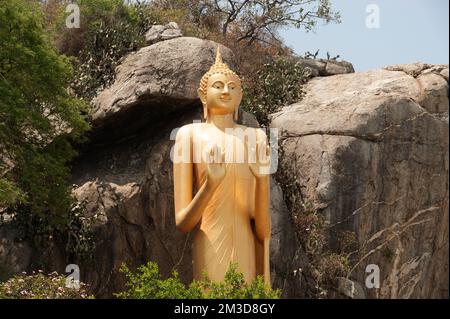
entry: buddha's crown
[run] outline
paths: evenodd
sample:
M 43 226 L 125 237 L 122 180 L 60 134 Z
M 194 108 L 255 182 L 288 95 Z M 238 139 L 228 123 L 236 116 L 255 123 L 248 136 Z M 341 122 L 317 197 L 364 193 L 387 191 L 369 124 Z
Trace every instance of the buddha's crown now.
M 203 75 L 200 82 L 200 90 L 206 94 L 207 84 L 209 77 L 213 75 L 213 74 L 217 74 L 234 75 L 240 80 L 239 76 L 233 71 L 229 68 L 227 64 L 223 63 L 220 51 L 220 46 L 217 47 L 215 63 L 211 66 L 208 72 Z

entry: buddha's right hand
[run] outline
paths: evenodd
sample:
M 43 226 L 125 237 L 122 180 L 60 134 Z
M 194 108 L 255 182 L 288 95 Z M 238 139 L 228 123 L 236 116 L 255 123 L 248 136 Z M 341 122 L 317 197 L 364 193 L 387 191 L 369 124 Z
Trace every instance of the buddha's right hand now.
M 217 145 L 213 145 L 207 152 L 209 156 L 209 160 L 207 162 L 207 181 L 208 185 L 214 188 L 218 186 L 224 178 L 226 173 L 225 166 L 225 152 L 221 151 Z M 220 154 L 220 156 L 216 156 L 216 154 Z

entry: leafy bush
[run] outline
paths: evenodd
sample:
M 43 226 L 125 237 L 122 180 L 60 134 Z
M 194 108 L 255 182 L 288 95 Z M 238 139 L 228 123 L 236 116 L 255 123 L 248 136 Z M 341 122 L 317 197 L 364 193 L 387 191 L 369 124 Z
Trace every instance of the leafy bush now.
M 324 216 L 318 212 L 314 210 L 305 210 L 301 212 L 297 211 L 293 215 L 294 224 L 296 228 L 297 236 L 300 242 L 304 249 L 308 254 L 312 256 L 317 254 L 321 252 L 325 244 L 325 231 L 326 225 Z
M 119 63 L 120 59 L 128 53 L 136 50 L 144 45 L 144 33 L 150 26 L 151 17 L 147 13 L 147 4 L 133 4 L 125 5 L 123 1 L 111 0 L 105 0 L 99 1 L 104 5 L 99 7 L 98 0 L 84 0 L 79 3 L 82 16 L 86 15 L 87 24 L 83 36 L 83 41 L 74 62 L 75 70 L 75 74 L 71 86 L 76 95 L 83 98 L 88 101 L 92 99 L 98 91 L 103 89 L 109 85 L 114 79 L 115 73 L 115 68 Z M 102 10 L 103 6 L 107 6 L 109 10 Z
M 319 281 L 327 288 L 332 288 L 336 283 L 336 277 L 345 277 L 350 269 L 349 260 L 345 255 L 336 253 L 325 253 L 321 258 L 320 262 L 318 266 L 320 277 Z
M 147 8 L 147 13 L 152 17 L 156 24 L 165 24 L 176 21 L 185 36 L 191 36 L 220 42 L 221 36 L 221 18 L 219 13 L 211 9 L 207 1 L 201 0 L 154 0 Z
M 25 195 L 23 192 L 13 181 L 5 179 L 0 177 L 0 204 L 3 205 L 7 206 L 12 205 L 18 202 L 21 202 L 25 201 Z M 0 172 L 2 170 L 1 166 L 0 168 Z M 0 218 L 1 220 L 1 216 L 0 214 Z
M 149 262 L 145 265 L 141 265 L 136 272 L 132 272 L 124 263 L 119 271 L 124 273 L 127 279 L 126 286 L 128 290 L 114 295 L 118 298 L 127 299 L 194 299 L 201 298 L 202 294 L 198 286 L 193 285 L 186 287 L 180 280 L 177 272 L 173 272 L 172 277 L 165 280 L 162 280 L 157 263 Z
M 210 281 L 205 275 L 205 279 L 204 279 L 198 283 L 204 292 L 204 298 L 217 299 L 276 299 L 280 298 L 281 290 L 273 290 L 264 283 L 264 279 L 262 276 L 258 276 L 250 283 L 245 282 L 243 274 L 237 271 L 237 267 L 236 264 L 231 264 L 226 274 L 223 282 L 216 283 Z
M 50 220 L 56 224 L 65 222 L 62 216 L 69 208 L 71 203 L 68 179 L 70 172 L 68 163 L 77 154 L 71 144 L 75 141 L 81 141 L 89 126 L 86 119 L 87 105 L 69 94 L 67 89 L 72 73 L 70 61 L 65 57 L 57 53 L 50 38 L 44 28 L 43 17 L 36 2 L 24 0 L 0 0 L 0 84 L 0 183 L 2 190 L 0 197 L 0 206 L 22 205 L 14 210 L 19 211 L 24 207 L 30 210 L 33 214 L 51 216 Z
M 68 214 L 68 222 L 64 230 L 60 234 L 65 244 L 65 251 L 73 258 L 78 258 L 89 262 L 93 256 L 93 254 L 95 247 L 94 234 L 92 228 L 92 224 L 96 221 L 97 215 L 88 217 L 86 206 L 86 202 L 75 202 Z
M 74 287 L 66 287 L 66 277 L 54 272 L 47 275 L 43 274 L 41 270 L 37 273 L 33 272 L 30 276 L 25 274 L 17 275 L 5 282 L 0 284 L 0 299 L 89 299 L 94 297 L 88 294 L 86 284 L 80 282 L 78 288 Z
M 256 116 L 260 124 L 264 126 L 268 126 L 268 115 L 277 111 L 283 106 L 296 102 L 301 98 L 304 93 L 302 85 L 306 82 L 310 75 L 300 64 L 293 59 L 289 58 L 278 58 L 264 65 L 257 73 L 255 82 L 250 86 L 244 87 L 244 95 L 242 105 L 243 108 Z
M 193 281 L 188 287 L 181 282 L 178 274 L 175 270 L 170 277 L 166 279 L 161 278 L 157 264 L 153 262 L 149 262 L 145 265 L 141 265 L 136 272 L 132 272 L 126 265 L 122 265 L 121 270 L 125 275 L 127 279 L 126 286 L 128 290 L 114 295 L 118 298 L 129 299 L 201 299 L 256 299 L 260 298 L 275 299 L 279 298 L 282 293 L 278 290 L 273 290 L 265 284 L 263 279 L 260 275 L 250 283 L 245 282 L 243 274 L 238 272 L 236 264 L 231 264 L 226 274 L 223 282 L 218 283 L 210 281 L 207 277 L 200 281 Z
M 18 213 L 13 216 L 13 226 L 18 230 L 21 237 L 32 243 L 34 247 L 41 251 L 47 250 L 50 246 L 59 244 L 65 248 L 66 255 L 68 260 L 76 260 L 91 261 L 95 247 L 95 242 L 93 238 L 93 234 L 92 225 L 95 221 L 97 217 L 96 215 L 89 217 L 86 210 L 85 203 L 80 203 L 75 201 L 67 212 L 60 217 L 64 219 L 64 223 L 56 224 L 52 221 L 53 215 L 35 215 L 30 210 L 25 207 Z M 45 263 L 35 260 L 34 262 L 39 266 L 45 266 Z

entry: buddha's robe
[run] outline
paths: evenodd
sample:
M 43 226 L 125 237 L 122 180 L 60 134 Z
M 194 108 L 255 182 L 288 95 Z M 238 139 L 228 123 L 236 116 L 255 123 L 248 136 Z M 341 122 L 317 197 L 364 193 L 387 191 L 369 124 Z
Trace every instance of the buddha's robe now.
M 194 279 L 202 279 L 204 271 L 212 281 L 222 281 L 231 262 L 238 263 L 238 270 L 244 274 L 244 279 L 249 282 L 256 277 L 256 263 L 263 264 L 263 260 L 256 261 L 258 254 L 255 246 L 256 240 L 251 221 L 254 216 L 255 198 L 255 179 L 247 163 L 226 163 L 226 175 L 214 192 L 206 208 L 203 212 L 193 244 L 193 267 Z M 195 187 L 199 189 L 206 179 L 207 167 L 205 163 L 195 163 L 194 168 Z M 243 142 L 234 137 L 236 144 Z

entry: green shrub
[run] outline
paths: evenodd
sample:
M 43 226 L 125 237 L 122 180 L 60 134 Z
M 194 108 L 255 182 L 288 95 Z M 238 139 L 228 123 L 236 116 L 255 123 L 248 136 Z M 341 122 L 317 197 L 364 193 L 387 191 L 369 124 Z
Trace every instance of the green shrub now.
M 243 274 L 238 272 L 236 264 L 231 264 L 226 274 L 223 282 L 216 283 L 211 281 L 206 277 L 200 281 L 194 281 L 188 286 L 182 283 L 177 272 L 175 270 L 170 277 L 166 279 L 162 279 L 157 264 L 153 262 L 149 262 L 145 265 L 141 265 L 136 272 L 132 272 L 126 265 L 122 265 L 121 270 L 127 278 L 126 291 L 114 295 L 118 298 L 129 299 L 217 299 L 256 299 L 260 298 L 273 299 L 278 299 L 282 293 L 278 290 L 273 290 L 265 284 L 263 279 L 260 275 L 250 283 L 245 282 Z
M 72 259 L 77 258 L 86 261 L 91 261 L 95 247 L 94 234 L 92 226 L 98 216 L 96 215 L 88 217 L 86 206 L 86 202 L 81 203 L 77 202 L 71 207 L 67 218 L 68 222 L 64 230 L 59 232 L 59 234 L 62 238 L 65 245 L 65 251 Z
M 66 287 L 66 277 L 54 272 L 47 275 L 43 274 L 41 270 L 36 273 L 34 272 L 30 275 L 23 274 L 17 275 L 5 282 L 0 284 L 0 299 L 90 299 L 94 297 L 88 294 L 86 284 L 80 282 L 79 287 Z
M 88 110 L 84 102 L 71 96 L 67 90 L 72 74 L 70 61 L 56 51 L 50 38 L 45 30 L 44 21 L 37 2 L 24 0 L 0 0 L 0 150 L 0 207 L 12 207 L 15 212 L 29 210 L 34 215 L 45 216 L 54 224 L 64 224 L 63 216 L 71 206 L 69 178 L 70 174 L 69 162 L 77 155 L 72 143 L 83 140 L 84 134 L 89 127 L 86 119 Z
M 300 64 L 293 59 L 284 57 L 275 59 L 270 63 L 265 64 L 261 69 L 257 71 L 257 76 L 253 83 L 244 87 L 244 95 L 242 105 L 243 109 L 255 115 L 260 124 L 264 126 L 268 126 L 268 115 L 278 111 L 281 107 L 298 101 L 304 93 L 302 85 L 309 79 L 310 75 Z
M 131 4 L 127 5 L 120 1 L 114 0 L 104 0 L 100 1 L 103 5 L 99 6 L 98 0 L 84 0 L 79 3 L 80 7 L 81 15 L 87 15 L 85 30 L 83 36 L 83 41 L 74 61 L 74 66 L 75 72 L 71 87 L 76 95 L 83 98 L 88 101 L 92 99 L 98 92 L 106 87 L 114 80 L 115 74 L 115 67 L 119 64 L 119 60 L 127 54 L 138 49 L 144 45 L 144 33 L 150 27 L 152 18 L 147 14 L 147 5 Z M 109 9 L 107 10 L 101 9 L 107 5 Z
M 320 261 L 318 264 L 318 268 L 320 275 L 320 279 L 321 285 L 330 288 L 334 287 L 336 284 L 336 278 L 341 277 L 345 277 L 350 269 L 349 260 L 345 255 L 336 253 L 326 253 L 321 256 Z
M 141 265 L 136 272 L 132 272 L 127 266 L 123 264 L 120 271 L 124 273 L 127 279 L 126 286 L 128 290 L 114 295 L 118 298 L 127 299 L 188 299 L 199 298 L 201 297 L 201 293 L 197 286 L 191 285 L 193 286 L 186 287 L 180 280 L 177 272 L 173 272 L 172 276 L 165 280 L 162 279 L 157 264 L 153 262 L 150 262 L 145 265 Z
M 5 179 L 0 177 L 0 204 L 5 206 L 12 205 L 18 202 L 22 202 L 25 201 L 25 195 L 23 192 L 13 181 Z M 1 221 L 1 213 L 0 215 L 0 223 Z M 0 172 L 2 170 L 1 166 L 0 168 Z
M 358 239 L 355 232 L 346 230 L 340 233 L 337 239 L 337 242 L 339 246 L 339 250 L 344 253 L 351 255 L 359 250 L 359 246 Z
M 326 224 L 324 216 L 318 212 L 314 210 L 305 210 L 301 212 L 296 210 L 293 216 L 294 223 L 296 230 L 297 236 L 306 253 L 313 256 L 321 252 L 325 244 L 326 238 L 325 236 Z
M 226 274 L 223 282 L 216 283 L 211 281 L 206 277 L 198 283 L 204 292 L 204 298 L 217 299 L 278 299 L 281 294 L 281 290 L 273 290 L 264 283 L 264 278 L 261 276 L 257 276 L 252 282 L 248 283 L 245 282 L 243 274 L 237 271 L 237 264 L 231 264 Z
M 25 239 L 32 243 L 33 246 L 40 251 L 45 251 L 50 245 L 59 244 L 65 248 L 66 256 L 68 260 L 76 260 L 91 261 L 95 247 L 94 234 L 92 228 L 92 224 L 96 221 L 97 215 L 89 217 L 86 209 L 85 202 L 80 203 L 75 201 L 67 212 L 61 216 L 65 221 L 60 224 L 56 224 L 51 220 L 53 215 L 35 215 L 30 210 L 23 208 L 20 213 L 14 215 L 13 222 L 13 226 L 19 231 L 20 237 Z M 34 260 L 39 267 L 45 267 L 45 263 Z

